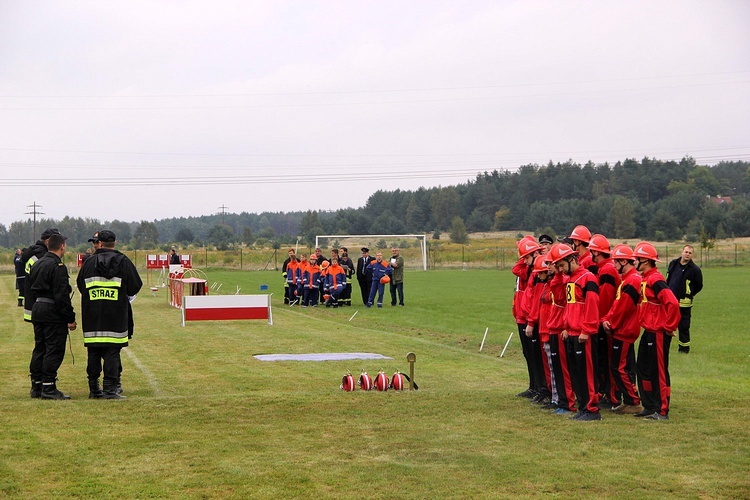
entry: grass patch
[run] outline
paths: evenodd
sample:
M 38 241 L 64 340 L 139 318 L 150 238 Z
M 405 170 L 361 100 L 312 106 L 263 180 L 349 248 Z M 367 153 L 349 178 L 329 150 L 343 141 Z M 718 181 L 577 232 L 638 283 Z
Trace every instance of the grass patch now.
M 750 415 L 750 340 L 743 330 L 750 320 L 747 308 L 747 269 L 705 269 L 706 288 L 695 301 L 692 353 L 678 356 L 674 346 L 670 366 L 673 389 L 670 422 L 641 422 L 627 416 L 605 415 L 603 422 L 581 423 L 550 415 L 513 396 L 523 388 L 526 371 L 516 336 L 502 359 L 498 355 L 515 326 L 509 310 L 514 282 L 508 271 L 414 271 L 406 274 L 406 307 L 365 308 L 359 305 L 355 283 L 355 308 L 301 310 L 281 305 L 281 273 L 208 270 L 209 280 L 221 283 L 224 292 L 258 293 L 262 283 L 274 293 L 274 326 L 259 322 L 197 322 L 181 328 L 179 311 L 168 307 L 164 288 L 153 294 L 146 288 L 135 302 L 136 333 L 128 354 L 123 353 L 125 402 L 87 400 L 85 353 L 79 331 L 72 333 L 75 366 L 69 351 L 60 372 L 60 388 L 74 398 L 66 403 L 28 399 L 28 363 L 33 342 L 31 326 L 22 322 L 9 275 L 0 276 L 0 333 L 0 414 L 0 497 L 97 497 L 248 498 L 289 497 L 374 498 L 580 496 L 622 497 L 655 496 L 740 498 L 750 496 L 750 436 L 745 423 Z M 345 371 L 408 370 L 405 354 L 417 353 L 416 376 L 419 392 L 344 393 L 337 388 Z M 254 353 L 378 352 L 395 359 L 324 362 L 259 362 Z M 486 326 L 491 328 L 483 353 L 477 352 Z

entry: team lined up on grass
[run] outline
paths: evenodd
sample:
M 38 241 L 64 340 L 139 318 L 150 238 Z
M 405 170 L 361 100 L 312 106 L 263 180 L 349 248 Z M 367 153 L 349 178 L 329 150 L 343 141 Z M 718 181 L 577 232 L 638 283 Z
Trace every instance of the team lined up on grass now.
M 617 414 L 628 414 L 652 420 L 668 419 L 671 386 L 668 368 L 670 343 L 680 320 L 679 304 L 656 265 L 660 260 L 652 243 L 641 242 L 633 249 L 623 244 L 612 247 L 605 236 L 591 233 L 585 226 L 577 226 L 568 237 L 560 238 L 555 245 L 548 235 L 541 235 L 538 242 L 530 235 L 518 241 L 519 260 L 512 271 L 517 278 L 513 309 L 529 374 L 529 387 L 517 396 L 526 397 L 557 414 L 572 414 L 571 419 L 582 421 L 601 420 L 600 409 L 608 409 Z M 638 349 L 637 363 L 634 348 L 642 328 L 643 332 Z
M 284 303 L 293 306 L 297 304 L 304 308 L 317 307 L 320 303 L 328 307 L 351 306 L 352 288 L 351 279 L 355 272 L 354 264 L 348 256 L 348 250 L 343 246 L 341 250 L 333 248 L 330 259 L 323 256 L 320 248 L 316 248 L 315 253 L 309 256 L 303 252 L 298 257 L 293 249 L 288 250 L 289 256 L 282 265 L 282 272 L 285 282 L 285 296 Z M 382 257 L 382 253 L 378 252 L 376 256 L 370 260 L 365 261 L 366 268 L 364 271 L 369 278 L 370 287 L 367 293 L 366 307 L 371 307 L 377 299 L 377 306 L 382 307 L 385 285 L 390 282 L 393 269 Z

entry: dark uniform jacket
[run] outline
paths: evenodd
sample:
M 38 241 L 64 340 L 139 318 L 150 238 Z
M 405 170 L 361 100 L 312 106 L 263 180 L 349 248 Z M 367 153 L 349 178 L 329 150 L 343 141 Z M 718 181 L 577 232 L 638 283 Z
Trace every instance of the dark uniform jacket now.
M 82 327 L 85 345 L 117 345 L 124 347 L 128 345 L 128 339 L 131 326 L 130 298 L 138 293 L 142 286 L 142 281 L 134 265 L 125 255 L 114 249 L 100 248 L 90 258 L 85 261 L 77 277 L 77 287 L 81 294 Z
M 67 324 L 75 322 L 76 317 L 71 300 L 71 289 L 67 268 L 56 254 L 48 252 L 32 266 L 30 274 L 27 279 L 27 288 L 26 303 L 31 309 L 31 320 L 35 323 L 63 323 Z
M 692 260 L 683 266 L 680 262 L 680 258 L 672 260 L 669 264 L 667 274 L 667 282 L 670 289 L 672 290 L 679 302 L 680 307 L 692 307 L 693 297 L 699 293 L 703 287 L 702 271 Z
M 25 274 L 28 277 L 34 264 L 45 255 L 48 251 L 47 247 L 42 240 L 38 240 L 35 244 L 28 248 L 22 254 L 22 262 Z M 30 322 L 33 303 L 28 300 L 29 290 L 29 279 L 26 279 L 24 286 L 24 310 L 23 317 L 25 321 Z

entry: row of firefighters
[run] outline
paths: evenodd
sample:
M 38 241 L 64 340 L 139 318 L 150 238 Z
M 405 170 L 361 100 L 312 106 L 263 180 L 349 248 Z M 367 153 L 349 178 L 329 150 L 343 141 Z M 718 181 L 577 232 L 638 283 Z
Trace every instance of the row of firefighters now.
M 319 266 L 315 254 L 310 255 L 309 260 L 303 253 L 298 260 L 290 250 L 290 258 L 285 261 L 282 268 L 282 275 L 285 281 L 285 294 L 284 303 L 291 305 L 299 304 L 303 307 L 316 307 L 320 302 L 327 307 L 351 306 L 352 288 L 351 280 L 354 273 L 352 261 L 348 258 L 342 263 L 334 256 L 330 261 L 323 258 Z M 378 295 L 378 305 L 382 304 L 385 286 L 391 279 L 392 269 L 385 260 L 373 259 L 367 267 L 367 274 L 372 276 L 371 281 L 371 289 L 366 293 L 372 298 L 373 287 Z
M 559 414 L 570 414 L 574 420 L 601 420 L 600 408 L 608 408 L 617 413 L 662 420 L 668 418 L 671 389 L 668 367 L 670 342 L 680 321 L 680 305 L 656 266 L 660 262 L 656 249 L 649 242 L 641 242 L 634 249 L 621 243 L 613 248 L 605 236 L 591 233 L 585 226 L 577 226 L 570 236 L 553 245 L 551 237 L 543 235 L 538 241 L 529 235 L 518 241 L 519 260 L 513 268 L 517 283 L 512 309 L 518 326 L 529 374 L 529 387 L 517 396 L 527 397 Z M 635 342 L 641 336 L 636 364 Z

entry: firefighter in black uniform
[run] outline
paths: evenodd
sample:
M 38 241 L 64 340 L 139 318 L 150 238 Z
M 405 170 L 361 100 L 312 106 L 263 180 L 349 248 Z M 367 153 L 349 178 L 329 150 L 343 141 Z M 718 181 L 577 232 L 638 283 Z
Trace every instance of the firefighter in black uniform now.
M 35 345 L 30 362 L 30 372 L 32 383 L 31 398 L 62 400 L 70 398 L 57 389 L 56 383 L 58 370 L 64 358 L 66 341 L 69 331 L 76 330 L 76 317 L 71 301 L 71 290 L 67 268 L 61 260 L 65 252 L 65 237 L 59 234 L 49 236 L 47 243 L 49 251 L 32 266 L 30 274 L 27 278 L 26 304 L 31 307 L 31 318 L 34 328 Z
M 18 291 L 18 306 L 23 308 L 25 279 L 26 275 L 22 258 L 23 251 L 27 250 L 25 249 L 16 249 L 14 257 L 14 264 L 16 279 L 16 288 Z
M 28 277 L 34 264 L 48 252 L 47 242 L 51 235 L 60 235 L 59 229 L 53 228 L 47 228 L 41 235 L 40 239 L 33 245 L 25 250 L 22 254 L 21 260 L 24 268 L 25 276 Z M 26 322 L 31 322 L 31 309 L 34 304 L 24 300 L 24 308 L 23 317 Z M 29 280 L 25 279 L 25 284 L 23 293 L 25 299 L 28 294 L 28 284 Z
M 88 397 L 98 399 L 125 399 L 118 390 L 121 370 L 120 350 L 127 345 L 133 333 L 132 311 L 130 304 L 142 287 L 142 281 L 134 265 L 127 256 L 114 249 L 116 237 L 112 231 L 104 230 L 98 232 L 98 241 L 101 245 L 82 267 L 75 282 L 81 294 L 82 324 L 84 343 L 88 352 L 87 372 L 90 392 Z M 99 385 L 99 377 L 102 372 L 102 359 L 104 376 L 103 391 Z
M 680 256 L 669 263 L 666 279 L 669 287 L 675 295 L 679 302 L 681 318 L 678 329 L 679 337 L 678 352 L 686 354 L 690 352 L 690 329 L 693 298 L 703 289 L 703 278 L 701 268 L 693 260 L 694 247 L 690 245 L 685 245 Z

